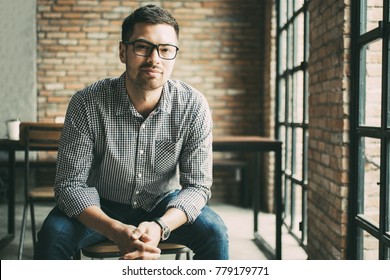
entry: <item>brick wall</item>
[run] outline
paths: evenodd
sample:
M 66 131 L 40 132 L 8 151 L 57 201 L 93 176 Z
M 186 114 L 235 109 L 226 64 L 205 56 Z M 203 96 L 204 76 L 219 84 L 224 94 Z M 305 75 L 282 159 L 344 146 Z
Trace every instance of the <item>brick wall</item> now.
M 217 1 L 163 1 L 162 3 L 177 19 L 181 25 L 180 50 L 173 78 L 181 79 L 193 85 L 205 94 L 212 108 L 216 134 L 258 134 L 260 113 L 260 66 L 262 53 L 261 34 L 258 26 L 262 18 L 261 9 L 262 4 L 254 0 L 242 1 L 222 0 Z M 140 5 L 154 1 L 132 1 L 60 0 L 56 1 L 38 0 L 38 107 L 39 121 L 51 121 L 57 116 L 63 116 L 69 99 L 75 92 L 90 83 L 107 76 L 119 75 L 124 69 L 118 58 L 118 42 L 120 38 L 120 29 L 123 18 Z
M 259 28 L 264 27 L 265 11 L 263 7 L 267 1 L 248 0 L 244 1 L 227 0 L 201 1 L 148 1 L 90 0 L 37 0 L 37 57 L 38 121 L 53 121 L 58 117 L 64 116 L 70 98 L 76 91 L 101 78 L 120 75 L 124 70 L 124 65 L 120 63 L 118 56 L 118 47 L 122 20 L 137 7 L 154 2 L 168 9 L 178 21 L 181 26 L 180 43 L 180 51 L 172 77 L 189 83 L 204 93 L 211 107 L 215 126 L 213 135 L 243 134 L 256 136 L 260 133 L 263 108 L 261 96 L 263 91 L 262 85 L 265 32 Z M 223 189 L 215 186 L 216 194 Z
M 310 259 L 344 259 L 346 251 L 348 176 L 348 135 L 349 125 L 348 118 L 349 112 L 348 108 L 350 84 L 349 77 L 350 10 L 349 1 L 339 0 L 324 1 L 320 0 L 314 0 L 309 2 L 310 22 L 309 93 L 309 117 L 310 121 L 309 136 L 309 145 L 308 174 L 309 178 L 308 191 L 308 254 Z

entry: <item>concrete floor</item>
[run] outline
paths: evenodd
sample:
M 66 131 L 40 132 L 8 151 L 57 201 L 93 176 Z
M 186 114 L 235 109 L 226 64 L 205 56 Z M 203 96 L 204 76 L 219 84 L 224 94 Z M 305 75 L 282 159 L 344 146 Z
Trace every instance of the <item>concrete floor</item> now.
M 253 212 L 249 209 L 226 204 L 210 205 L 221 217 L 225 222 L 229 230 L 230 246 L 230 259 L 235 260 L 267 260 L 266 256 L 257 246 L 253 240 Z M 13 260 L 17 259 L 17 255 L 19 240 L 22 211 L 22 207 L 21 203 L 17 203 L 16 212 L 16 235 L 13 241 L 0 251 L 0 259 L 5 260 Z M 282 244 L 282 259 L 308 259 L 304 251 L 289 234 L 283 231 Z M 274 237 L 275 227 L 273 215 L 260 213 L 259 221 L 262 226 L 260 232 L 265 240 L 270 244 L 274 244 Z M 32 241 L 28 224 L 28 230 L 26 233 L 26 240 L 24 248 L 23 259 L 30 260 L 33 254 L 32 245 Z M 37 206 L 36 211 L 37 221 L 42 221 L 52 206 Z M 5 216 L 6 210 L 4 205 L 0 205 L 1 211 L 1 223 L 0 232 L 2 236 L 6 226 Z M 174 259 L 173 255 L 162 256 L 162 259 Z

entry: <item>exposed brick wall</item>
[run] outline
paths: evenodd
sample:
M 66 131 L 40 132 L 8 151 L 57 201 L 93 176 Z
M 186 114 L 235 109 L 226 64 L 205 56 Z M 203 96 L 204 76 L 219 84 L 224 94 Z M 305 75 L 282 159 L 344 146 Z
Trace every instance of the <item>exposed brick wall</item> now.
M 37 0 L 37 57 L 38 121 L 54 121 L 56 117 L 64 116 L 70 98 L 76 91 L 101 78 L 120 75 L 124 70 L 124 65 L 120 63 L 118 56 L 118 46 L 122 21 L 127 15 L 140 6 L 154 2 L 168 9 L 178 21 L 181 27 L 179 44 L 180 50 L 172 78 L 183 80 L 203 92 L 209 102 L 212 111 L 214 123 L 214 135 L 259 135 L 261 129 L 263 106 L 261 96 L 263 92 L 262 85 L 265 37 L 264 26 L 266 2 L 254 0 L 238 1 L 234 0 L 194 1 L 148 1 L 90 0 Z M 216 190 L 223 189 L 216 186 Z
M 350 90 L 349 72 L 350 40 L 350 10 L 349 1 L 339 0 L 324 1 L 320 0 L 314 0 L 309 2 L 310 23 L 309 92 L 309 153 L 308 166 L 309 177 L 308 192 L 308 254 L 310 259 L 344 259 L 346 255 L 348 176 L 348 150 L 349 111 L 348 107 Z
M 215 123 L 215 134 L 259 134 L 261 73 L 262 45 L 259 24 L 262 18 L 262 4 L 255 0 L 240 1 L 226 0 L 220 1 L 163 1 L 162 5 L 174 15 L 181 25 L 180 50 L 173 77 L 186 81 L 203 92 L 208 100 L 212 109 Z M 139 6 L 154 1 L 134 1 L 60 0 L 56 1 L 38 0 L 38 97 L 38 112 L 40 121 L 51 121 L 57 116 L 64 115 L 69 98 L 78 90 L 95 80 L 110 76 L 118 75 L 125 70 L 118 57 L 118 42 L 120 38 L 120 30 L 122 19 Z

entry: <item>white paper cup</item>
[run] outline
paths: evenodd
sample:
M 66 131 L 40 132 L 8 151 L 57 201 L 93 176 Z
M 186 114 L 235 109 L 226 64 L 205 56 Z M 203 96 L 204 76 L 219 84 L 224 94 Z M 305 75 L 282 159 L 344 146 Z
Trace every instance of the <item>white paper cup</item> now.
M 9 139 L 12 140 L 19 140 L 19 126 L 21 122 L 18 120 L 11 120 L 7 122 L 8 136 Z

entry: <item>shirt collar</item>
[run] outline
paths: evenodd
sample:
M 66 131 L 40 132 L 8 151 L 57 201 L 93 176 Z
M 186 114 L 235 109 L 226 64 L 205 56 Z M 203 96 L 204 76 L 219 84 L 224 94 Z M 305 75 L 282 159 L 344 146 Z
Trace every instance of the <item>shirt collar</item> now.
M 117 104 L 117 109 L 115 115 L 120 115 L 124 114 L 129 111 L 132 106 L 130 106 L 131 102 L 127 94 L 125 83 L 125 78 L 126 72 L 125 72 L 119 77 L 117 85 L 116 92 L 114 92 L 114 95 L 118 95 Z
M 167 81 L 163 87 L 162 93 L 158 107 L 161 111 L 167 113 L 167 114 L 171 114 L 172 106 L 172 92 L 170 89 L 170 81 Z
M 124 72 L 118 79 L 117 91 L 119 96 L 117 106 L 116 115 L 121 115 L 130 110 L 134 115 L 138 113 L 135 109 L 127 93 L 125 82 L 126 72 Z M 160 111 L 170 114 L 171 112 L 172 106 L 171 102 L 172 98 L 172 93 L 170 89 L 170 80 L 163 86 L 161 98 L 158 105 L 155 111 L 156 113 Z

